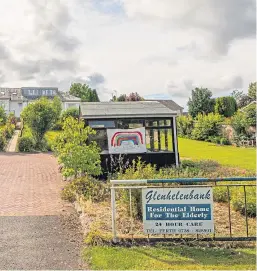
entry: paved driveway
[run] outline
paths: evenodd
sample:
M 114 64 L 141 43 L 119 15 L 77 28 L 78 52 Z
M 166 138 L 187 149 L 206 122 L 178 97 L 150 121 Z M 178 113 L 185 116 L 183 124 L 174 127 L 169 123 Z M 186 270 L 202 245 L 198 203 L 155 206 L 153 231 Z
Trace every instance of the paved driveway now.
M 78 221 L 76 214 L 72 208 L 60 200 L 60 193 L 62 186 L 61 176 L 58 172 L 58 166 L 55 158 L 48 154 L 30 154 L 8 153 L 0 153 L 0 270 L 5 269 L 77 269 L 81 267 L 79 260 L 80 252 L 80 243 L 82 238 Z

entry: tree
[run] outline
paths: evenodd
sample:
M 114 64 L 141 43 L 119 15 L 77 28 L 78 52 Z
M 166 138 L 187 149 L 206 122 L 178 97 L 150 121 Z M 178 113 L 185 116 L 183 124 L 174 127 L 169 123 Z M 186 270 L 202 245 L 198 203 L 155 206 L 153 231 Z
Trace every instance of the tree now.
M 4 109 L 1 105 L 0 108 L 0 124 L 5 124 L 7 119 L 7 117 Z
M 97 92 L 95 89 L 91 89 L 87 84 L 76 83 L 72 83 L 72 84 L 69 91 L 70 94 L 75 96 L 79 98 L 81 98 L 82 101 L 87 102 L 99 102 L 100 100 L 98 96 Z
M 55 121 L 57 122 L 59 119 L 61 115 L 62 109 L 62 104 L 61 99 L 57 96 L 55 96 L 53 100 L 52 104 L 55 114 Z
M 114 96 L 113 97 L 110 101 L 118 102 L 133 101 L 143 101 L 144 99 L 144 98 L 140 96 L 137 92 L 133 92 L 127 95 L 125 94 L 122 94 L 119 96 L 118 97 Z
M 230 117 L 236 112 L 237 108 L 237 106 L 235 98 L 230 96 L 225 96 L 227 97 L 222 97 L 216 98 L 215 103 L 215 113 L 217 113 L 226 117 Z
M 252 100 L 256 100 L 256 86 L 257 82 L 252 82 L 249 84 L 248 91 L 248 95 Z
M 247 120 L 248 120 L 248 123 L 252 126 L 256 126 L 256 104 L 254 103 L 247 106 L 247 107 L 243 109 Z
M 70 107 L 72 108 L 69 108 L 64 111 L 63 112 L 61 116 L 61 120 L 64 122 L 66 118 L 71 117 L 76 118 L 74 119 L 78 119 L 79 117 L 79 109 L 75 107 Z
M 84 174 L 97 176 L 101 173 L 100 158 L 100 149 L 94 141 L 87 143 L 89 135 L 95 134 L 95 132 L 90 126 L 84 127 L 84 122 L 80 120 L 79 121 L 69 116 L 64 122 L 63 127 L 63 132 L 57 137 L 56 142 L 54 148 L 55 152 L 58 156 L 58 161 L 63 165 L 62 172 L 65 177 L 72 176 L 78 177 L 79 174 L 86 175 Z
M 214 137 L 220 136 L 221 128 L 221 124 L 223 120 L 222 116 L 218 114 L 211 113 L 207 115 L 202 114 L 198 114 L 196 122 L 194 128 L 192 132 L 192 138 L 198 140 L 209 140 L 209 138 Z
M 194 88 L 196 89 L 192 90 L 192 96 L 193 97 L 189 98 L 188 105 L 189 114 L 193 117 L 196 117 L 199 113 L 204 114 L 205 114 L 209 113 L 213 111 L 213 104 L 212 93 L 209 89 L 205 88 Z
M 247 105 L 252 101 L 253 101 L 253 99 L 247 95 L 242 92 L 244 91 L 234 90 L 231 94 L 231 96 L 235 99 L 237 104 L 237 108 L 241 108 L 246 106 Z
M 45 134 L 52 126 L 55 123 L 56 119 L 56 110 L 53 105 L 53 102 L 49 101 L 47 98 L 43 97 L 30 104 L 26 107 L 25 107 L 21 114 L 21 115 L 24 125 L 27 125 L 31 130 L 34 140 L 35 138 L 36 145 L 36 149 L 41 149 L 42 144 L 44 144 L 43 139 Z
M 248 130 L 250 126 L 250 123 L 246 116 L 247 115 L 243 112 L 238 111 L 232 118 L 231 121 L 231 125 L 233 128 L 237 136 L 248 136 Z

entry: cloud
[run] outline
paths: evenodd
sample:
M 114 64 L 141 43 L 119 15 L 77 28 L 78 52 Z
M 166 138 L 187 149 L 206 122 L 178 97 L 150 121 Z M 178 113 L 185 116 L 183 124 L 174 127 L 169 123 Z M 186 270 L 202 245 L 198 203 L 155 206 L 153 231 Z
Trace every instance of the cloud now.
M 204 36 L 209 39 L 209 43 L 214 51 L 220 54 L 226 54 L 230 45 L 234 40 L 244 38 L 255 37 L 256 33 L 256 11 L 255 0 L 206 0 L 184 0 L 180 1 L 174 0 L 161 0 L 157 1 L 153 0 L 146 1 L 142 0 L 123 0 L 124 9 L 129 17 L 134 18 L 139 18 L 151 21 L 160 21 L 169 26 L 170 27 L 177 27 L 183 30 L 187 30 L 200 31 L 199 34 Z
M 72 0 L 1 0 L 0 19 L 0 68 L 1 86 L 55 86 L 62 90 L 68 90 L 72 82 L 86 83 L 97 90 L 102 100 L 109 100 L 115 88 L 118 94 L 136 92 L 145 97 L 170 97 L 184 107 L 194 87 L 206 87 L 212 90 L 214 96 L 227 95 L 235 88 L 246 90 L 250 82 L 255 80 L 255 61 L 256 57 L 254 1 L 246 0 L 193 0 L 146 0 Z
M 95 87 L 104 83 L 106 82 L 104 81 L 106 81 L 104 76 L 102 74 L 98 73 L 94 73 L 88 76 L 88 83 L 91 87 Z

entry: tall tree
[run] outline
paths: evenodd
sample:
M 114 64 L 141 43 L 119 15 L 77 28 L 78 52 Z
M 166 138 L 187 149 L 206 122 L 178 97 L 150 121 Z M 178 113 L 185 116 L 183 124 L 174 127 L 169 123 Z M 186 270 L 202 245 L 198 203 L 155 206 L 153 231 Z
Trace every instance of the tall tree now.
M 215 103 L 215 113 L 217 113 L 226 117 L 230 117 L 236 112 L 237 108 L 237 104 L 235 98 L 230 96 L 225 96 L 227 97 L 222 97 L 216 98 Z
M 252 100 L 256 100 L 256 86 L 257 82 L 252 82 L 249 84 L 248 91 L 248 95 Z
M 72 84 L 69 91 L 70 94 L 75 96 L 76 97 L 81 98 L 82 101 L 87 102 L 99 102 L 100 100 L 98 96 L 97 92 L 95 89 L 91 89 L 87 84 L 76 83 L 72 83 Z
M 192 90 L 192 96 L 189 100 L 187 104 L 188 106 L 189 114 L 194 117 L 196 117 L 199 113 L 206 114 L 212 112 L 214 108 L 214 100 L 210 97 L 212 97 L 212 93 L 209 89 L 205 88 L 194 88 L 196 89 Z

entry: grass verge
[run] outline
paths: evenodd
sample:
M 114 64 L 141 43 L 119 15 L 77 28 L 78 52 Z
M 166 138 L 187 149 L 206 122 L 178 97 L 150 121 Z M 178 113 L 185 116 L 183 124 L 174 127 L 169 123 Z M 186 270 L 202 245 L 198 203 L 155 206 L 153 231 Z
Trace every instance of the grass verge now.
M 234 249 L 217 248 L 195 247 L 189 247 L 179 245 L 181 246 L 165 247 L 133 247 L 129 248 L 119 247 L 105 247 L 97 246 L 85 248 L 83 255 L 84 260 L 90 263 L 91 269 L 96 270 L 256 270 L 255 257 L 256 252 L 254 248 Z
M 197 159 L 198 160 L 203 159 L 214 160 L 218 162 L 223 165 L 235 166 L 244 169 L 256 170 L 256 149 L 252 148 L 246 148 L 230 146 L 217 145 L 212 143 L 182 138 L 179 138 L 178 142 L 180 157 L 183 158 Z

